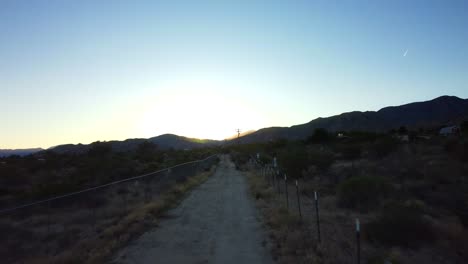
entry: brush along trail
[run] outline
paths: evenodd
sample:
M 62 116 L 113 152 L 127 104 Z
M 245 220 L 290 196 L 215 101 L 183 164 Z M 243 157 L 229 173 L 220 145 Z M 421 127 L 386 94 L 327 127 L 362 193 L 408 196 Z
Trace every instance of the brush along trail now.
M 194 190 L 174 209 L 169 211 L 161 221 L 158 227 L 145 233 L 119 252 L 114 259 L 114 263 L 155 263 L 162 264 L 169 263 L 173 264 L 186 263 L 256 263 L 260 264 L 274 263 L 267 247 L 269 243 L 259 219 L 259 215 L 255 207 L 254 202 L 248 193 L 247 183 L 243 174 L 235 169 L 235 165 L 230 160 L 228 156 L 222 156 L 221 161 L 215 173 L 204 183 Z

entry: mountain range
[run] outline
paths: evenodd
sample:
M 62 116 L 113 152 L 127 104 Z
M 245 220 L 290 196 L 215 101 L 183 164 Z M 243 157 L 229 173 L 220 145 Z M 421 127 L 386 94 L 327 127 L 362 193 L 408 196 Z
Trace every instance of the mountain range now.
M 31 148 L 29 149 L 0 149 L 0 157 L 4 157 L 13 155 L 24 156 L 44 150 L 41 148 Z
M 131 151 L 137 148 L 138 145 L 146 141 L 156 144 L 159 148 L 164 150 L 169 148 L 178 149 L 191 149 L 214 145 L 219 144 L 220 141 L 206 139 L 202 139 L 190 138 L 176 135 L 172 134 L 165 134 L 158 136 L 147 139 L 140 138 L 136 139 L 127 139 L 123 141 L 108 141 L 107 143 L 111 144 L 113 150 L 118 152 Z M 68 144 L 64 145 L 60 145 L 49 149 L 57 153 L 81 153 L 85 152 L 89 149 L 91 145 L 77 144 Z
M 304 139 L 311 135 L 316 128 L 323 128 L 331 132 L 342 131 L 355 131 L 384 132 L 404 126 L 410 129 L 427 128 L 432 128 L 447 125 L 457 124 L 464 120 L 468 120 L 468 99 L 463 99 L 453 96 L 442 96 L 429 101 L 411 103 L 403 105 L 386 107 L 376 111 L 367 111 L 363 112 L 357 111 L 350 112 L 325 118 L 317 118 L 307 123 L 288 127 L 276 127 L 264 128 L 241 138 L 242 143 L 263 142 L 281 138 L 293 140 Z
M 248 131 L 241 135 L 241 143 L 264 142 L 281 138 L 292 140 L 304 139 L 311 135 L 316 128 L 323 128 L 333 132 L 340 131 L 358 131 L 383 132 L 405 126 L 410 129 L 425 128 L 432 128 L 447 125 L 457 124 L 464 120 L 468 120 L 468 99 L 463 99 L 453 96 L 442 96 L 428 101 L 411 103 L 403 105 L 386 107 L 376 111 L 355 111 L 324 118 L 317 118 L 307 123 L 288 127 L 274 127 L 264 128 L 254 132 Z M 223 141 L 190 138 L 171 134 L 165 134 L 147 139 L 129 139 L 122 141 L 109 141 L 114 151 L 126 151 L 135 149 L 142 142 L 149 141 L 155 144 L 161 149 L 189 149 L 220 145 L 226 142 L 236 143 L 236 136 Z M 77 144 L 65 144 L 48 149 L 58 153 L 83 153 L 89 149 L 91 145 Z M 0 156 L 19 155 L 21 156 L 41 151 L 42 149 L 0 150 Z

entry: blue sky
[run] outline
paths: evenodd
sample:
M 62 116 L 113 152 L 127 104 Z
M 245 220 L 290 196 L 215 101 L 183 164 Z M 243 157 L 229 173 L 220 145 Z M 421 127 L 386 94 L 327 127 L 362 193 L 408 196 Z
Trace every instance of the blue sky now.
M 313 119 L 355 110 L 377 110 L 381 107 L 431 99 L 445 94 L 468 98 L 468 1 L 170 1 L 44 1 L 0 0 L 0 105 L 3 110 L 0 116 L 0 148 L 48 147 L 66 143 L 89 143 L 94 141 L 156 136 L 163 133 L 174 133 L 186 136 L 221 139 L 233 135 L 236 128 L 247 130 L 270 126 L 287 126 L 307 122 Z

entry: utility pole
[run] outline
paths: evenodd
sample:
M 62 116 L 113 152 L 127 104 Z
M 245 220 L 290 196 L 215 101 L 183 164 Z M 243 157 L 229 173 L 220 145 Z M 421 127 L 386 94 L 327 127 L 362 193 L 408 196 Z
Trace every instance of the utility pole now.
M 236 129 L 236 131 L 238 135 L 237 140 L 238 144 L 240 144 L 240 134 L 241 130 L 240 129 Z

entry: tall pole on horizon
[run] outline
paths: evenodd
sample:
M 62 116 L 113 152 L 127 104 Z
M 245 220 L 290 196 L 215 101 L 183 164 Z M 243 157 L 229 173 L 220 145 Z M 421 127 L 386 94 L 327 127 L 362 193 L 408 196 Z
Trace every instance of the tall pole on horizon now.
M 238 135 L 237 139 L 238 145 L 240 142 L 240 134 L 241 130 L 240 129 L 236 129 L 236 131 Z

